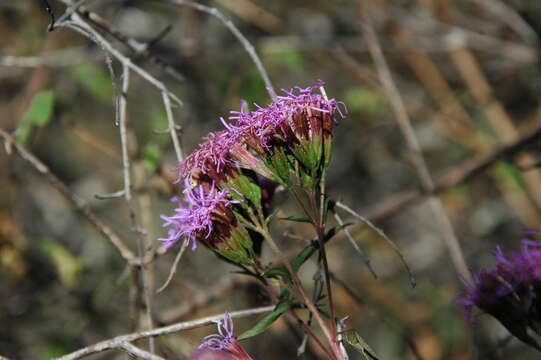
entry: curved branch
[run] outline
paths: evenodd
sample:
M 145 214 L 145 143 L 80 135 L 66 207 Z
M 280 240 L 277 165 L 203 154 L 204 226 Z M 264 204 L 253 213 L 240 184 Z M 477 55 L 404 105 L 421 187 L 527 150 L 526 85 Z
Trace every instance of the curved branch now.
M 276 100 L 276 93 L 266 70 L 254 47 L 235 25 L 235 24 L 216 8 L 207 6 L 187 0 L 168 0 L 169 3 L 180 6 L 187 6 L 206 13 L 215 17 L 222 22 L 239 41 L 243 46 L 256 66 L 265 84 L 267 92 L 273 101 Z
M 122 347 L 126 344 L 134 341 L 151 337 L 156 337 L 206 325 L 211 324 L 216 321 L 223 319 L 224 314 L 220 314 L 199 319 L 175 324 L 159 328 L 118 336 L 92 345 L 55 359 L 56 360 L 73 360 L 82 358 L 90 355 L 109 350 Z M 230 317 L 235 318 L 244 317 L 273 311 L 275 305 L 269 306 L 249 309 L 231 312 Z

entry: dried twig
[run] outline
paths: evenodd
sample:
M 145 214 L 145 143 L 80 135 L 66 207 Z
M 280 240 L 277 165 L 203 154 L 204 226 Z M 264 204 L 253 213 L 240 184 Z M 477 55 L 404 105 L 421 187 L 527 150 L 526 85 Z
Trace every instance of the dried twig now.
M 358 293 L 354 290 L 344 281 L 331 272 L 330 274 L 332 279 L 343 288 L 348 295 L 356 302 L 360 305 L 366 305 L 366 303 Z M 410 348 L 410 349 L 417 360 L 421 360 L 423 359 L 416 346 L 415 342 L 412 338 L 408 333 L 408 329 L 400 329 L 403 335 L 403 339 Z M 393 326 L 387 319 L 383 318 L 382 321 L 388 325 Z
M 189 239 L 185 239 L 183 244 L 181 246 L 170 269 L 169 275 L 164 283 L 156 292 L 159 293 L 163 291 L 169 284 L 173 278 L 177 270 L 178 264 L 180 261 L 184 252 L 185 252 L 187 246 L 189 242 Z
M 170 3 L 181 6 L 187 6 L 195 9 L 199 11 L 204 12 L 213 16 L 220 20 L 231 32 L 239 41 L 243 46 L 256 66 L 259 73 L 265 84 L 267 92 L 272 99 L 276 101 L 276 93 L 265 68 L 264 67 L 254 47 L 235 25 L 235 24 L 216 8 L 211 7 L 198 3 L 187 0 L 166 0 Z
M 73 360 L 82 358 L 93 354 L 121 347 L 123 344 L 151 337 L 156 337 L 211 324 L 216 321 L 222 319 L 224 315 L 220 314 L 199 319 L 175 324 L 169 326 L 118 336 L 78 350 L 72 353 L 68 354 L 56 359 L 57 360 Z M 275 305 L 230 312 L 230 316 L 233 318 L 245 317 L 268 312 L 274 310 Z
M 8 154 L 13 149 L 36 170 L 47 178 L 47 179 L 86 219 L 107 239 L 116 247 L 122 257 L 129 263 L 133 265 L 138 265 L 142 263 L 128 247 L 124 243 L 118 234 L 111 228 L 100 220 L 92 211 L 88 204 L 83 200 L 74 195 L 70 190 L 56 175 L 51 172 L 49 168 L 34 155 L 23 147 L 17 144 L 14 138 L 4 130 L 0 129 L 0 137 L 4 140 Z
M 377 275 L 371 264 L 371 260 L 370 259 L 366 254 L 359 246 L 356 242 L 351 233 L 347 227 L 346 226 L 343 230 L 350 243 L 352 246 L 357 252 L 367 267 L 374 277 L 375 278 L 379 277 Z M 334 218 L 335 218 L 339 225 L 343 226 L 344 222 L 340 215 L 336 212 L 334 212 Z
M 242 277 L 229 277 L 221 279 L 220 281 L 211 287 L 197 292 L 192 298 L 180 304 L 174 306 L 159 313 L 157 318 L 157 322 L 163 325 L 178 321 L 182 319 L 186 316 L 214 302 L 222 299 L 230 293 L 234 289 L 241 288 L 248 285 L 257 283 L 257 280 L 252 277 L 244 276 Z
M 177 131 L 177 127 L 174 120 L 170 98 L 167 93 L 163 90 L 162 95 L 164 104 L 166 111 L 168 122 L 169 131 L 171 136 L 175 152 L 178 162 L 182 162 L 184 158 L 182 149 Z
M 158 55 L 155 54 L 150 47 L 151 44 L 142 42 L 125 35 L 99 15 L 97 13 L 90 11 L 83 6 L 79 6 L 76 11 L 79 14 L 93 25 L 109 35 L 121 43 L 137 55 L 146 58 L 163 69 L 167 74 L 179 81 L 184 80 L 184 76 L 180 73 L 164 59 Z M 73 0 L 59 0 L 67 6 L 72 6 L 74 2 Z
M 41 53 L 39 56 L 15 56 L 7 55 L 1 58 L 0 59 L 0 66 L 7 67 L 29 68 L 41 66 L 58 67 L 62 67 L 71 66 L 79 63 L 102 59 L 102 55 L 95 52 L 86 50 L 78 47 L 64 49 Z
M 121 342 L 118 347 L 123 350 L 127 352 L 129 354 L 145 360 L 165 360 L 165 359 L 161 357 L 148 352 L 141 349 L 128 342 Z
M 398 89 L 394 82 L 375 32 L 372 25 L 372 20 L 370 15 L 371 5 L 366 3 L 365 1 L 359 0 L 362 23 L 361 24 L 362 30 L 380 78 L 395 114 L 396 119 L 406 141 L 411 154 L 413 164 L 418 174 L 422 186 L 425 191 L 432 192 L 434 188 L 434 184 L 422 154 L 421 149 Z M 434 196 L 430 196 L 428 200 L 429 205 L 437 220 L 445 243 L 450 253 L 451 258 L 458 273 L 469 279 L 471 276 L 468 270 L 463 254 L 451 223 L 440 200 Z
M 533 46 L 537 46 L 538 38 L 535 30 L 510 6 L 506 2 L 499 0 L 473 0 L 483 7 L 486 11 L 491 12 L 501 21 L 505 23 L 519 35 L 523 38 L 524 41 Z
M 374 225 L 370 220 L 356 212 L 352 209 L 346 205 L 339 201 L 335 202 L 335 206 L 346 211 L 348 213 L 356 218 L 365 224 L 377 233 L 381 237 L 385 240 L 398 256 L 403 264 L 409 276 L 410 280 L 410 284 L 415 288 L 416 282 L 415 277 L 402 253 L 396 244 L 385 234 L 383 230 Z
M 174 101 L 181 106 L 183 105 L 182 101 L 175 95 L 169 91 L 163 83 L 131 61 L 131 59 L 124 55 L 113 47 L 110 43 L 87 23 L 83 19 L 77 12 L 72 14 L 71 20 L 68 20 L 62 23 L 57 24 L 58 27 L 67 27 L 77 31 L 88 37 L 93 41 L 97 42 L 99 46 L 128 67 L 162 92 L 164 92 Z

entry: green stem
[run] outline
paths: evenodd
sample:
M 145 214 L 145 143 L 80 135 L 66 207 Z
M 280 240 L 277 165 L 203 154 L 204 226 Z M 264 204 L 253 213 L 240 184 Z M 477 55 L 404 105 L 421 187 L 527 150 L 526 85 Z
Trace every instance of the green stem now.
M 318 223 L 314 224 L 318 238 L 322 261 L 323 265 L 324 275 L 328 299 L 331 322 L 331 329 L 333 336 L 332 341 L 333 339 L 332 346 L 339 355 L 340 353 L 339 360 L 342 356 L 337 339 L 336 331 L 335 311 L 332 290 L 332 285 L 330 279 L 328 263 L 325 246 L 325 180 L 323 177 L 320 182 L 320 197 L 319 216 Z M 315 193 L 311 197 L 314 204 L 315 204 Z
M 342 355 L 339 349 L 336 345 L 335 337 L 334 337 L 321 316 L 321 315 L 310 298 L 308 297 L 300 280 L 295 272 L 292 268 L 290 263 L 285 258 L 283 253 L 278 246 L 270 234 L 265 224 L 260 222 L 258 232 L 260 232 L 276 254 L 284 259 L 284 264 L 291 276 L 292 280 L 300 295 L 302 300 L 313 314 L 326 337 L 334 352 L 333 358 L 338 360 L 342 359 Z M 289 285 L 284 282 L 281 283 L 293 294 L 294 293 Z

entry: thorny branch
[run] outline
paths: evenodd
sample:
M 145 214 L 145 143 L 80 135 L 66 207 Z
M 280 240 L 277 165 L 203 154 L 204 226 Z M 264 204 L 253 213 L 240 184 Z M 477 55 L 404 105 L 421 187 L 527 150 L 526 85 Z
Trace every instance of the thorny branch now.
M 221 314 L 190 321 L 183 322 L 159 328 L 118 336 L 78 350 L 72 353 L 68 354 L 56 359 L 57 360 L 73 360 L 82 358 L 90 355 L 109 350 L 121 348 L 124 344 L 147 338 L 161 336 L 185 330 L 208 325 L 218 320 L 223 319 L 224 315 Z M 231 318 L 240 318 L 265 313 L 274 310 L 275 305 L 236 311 L 230 313 Z

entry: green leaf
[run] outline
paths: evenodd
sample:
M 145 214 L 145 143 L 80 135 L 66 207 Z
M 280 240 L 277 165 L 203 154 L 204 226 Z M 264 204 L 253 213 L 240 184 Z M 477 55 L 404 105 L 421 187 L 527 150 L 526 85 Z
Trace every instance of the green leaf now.
M 358 352 L 362 354 L 365 360 L 377 360 L 379 359 L 373 350 L 360 335 L 356 330 L 351 329 L 341 333 L 342 338 L 349 344 L 355 348 Z
M 302 250 L 293 260 L 291 263 L 292 266 L 295 271 L 298 271 L 303 264 L 319 249 L 319 247 L 316 243 L 312 243 L 314 244 L 309 245 Z
M 45 126 L 50 120 L 53 112 L 55 99 L 53 91 L 47 90 L 49 91 L 43 91 L 38 93 L 34 96 L 30 105 L 26 111 L 18 125 L 16 136 L 17 141 L 22 144 L 25 144 L 34 126 L 41 127 Z
M 319 246 L 317 242 L 311 242 L 313 243 L 307 246 L 292 260 L 291 265 L 294 271 L 298 271 L 303 264 L 318 250 L 319 250 Z M 265 272 L 264 276 L 269 278 L 274 277 L 282 277 L 285 279 L 290 279 L 289 274 L 286 268 L 282 266 L 273 268 Z M 329 230 L 325 235 L 325 241 L 329 240 L 343 229 L 352 224 L 353 223 L 344 223 L 344 224 L 336 226 Z
M 269 54 L 272 61 L 273 61 L 291 70 L 297 70 L 303 68 L 305 61 L 303 53 L 296 48 L 292 47 L 293 48 L 286 48 L 280 51 L 273 52 Z
M 42 249 L 50 256 L 54 263 L 61 281 L 68 288 L 72 288 L 77 284 L 80 274 L 84 267 L 84 264 L 82 260 L 75 256 L 59 242 L 52 239 L 45 239 L 42 243 Z
M 499 181 L 504 183 L 504 184 L 517 190 L 524 189 L 525 183 L 521 169 L 517 166 L 511 163 L 505 162 L 498 162 L 494 170 L 493 169 Z
M 110 103 L 113 97 L 113 91 L 112 80 L 106 71 L 100 66 L 88 63 L 84 63 L 74 68 L 71 72 L 71 74 L 78 83 L 87 91 L 99 100 Z
M 295 222 L 310 223 L 312 223 L 312 221 L 306 216 L 290 216 L 288 217 L 283 217 L 279 219 L 289 221 Z
M 272 268 L 264 272 L 263 276 L 267 278 L 276 278 L 281 277 L 285 279 L 289 279 L 289 273 L 286 268 L 282 266 L 283 267 L 278 267 Z
M 242 340 L 247 339 L 260 334 L 267 330 L 279 317 L 292 307 L 293 303 L 289 300 L 284 300 L 278 304 L 272 312 L 261 319 L 254 327 L 240 335 L 237 340 Z
M 384 109 L 386 104 L 385 99 L 380 93 L 371 89 L 364 87 L 353 87 L 346 91 L 343 97 L 344 102 L 348 104 L 348 110 L 353 113 L 354 112 L 360 112 L 362 111 L 368 113 L 375 114 L 379 112 Z
M 159 163 L 162 156 L 160 149 L 157 144 L 152 143 L 148 143 L 144 148 L 142 152 L 142 158 L 143 164 L 147 171 L 151 173 L 155 171 Z
M 341 225 L 338 225 L 329 230 L 325 235 L 325 241 L 326 243 L 330 239 L 348 226 L 352 225 L 354 223 L 345 223 Z

